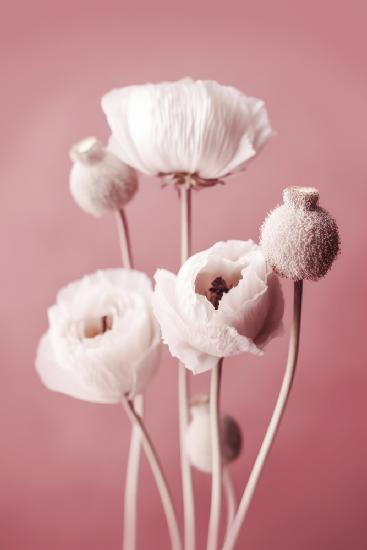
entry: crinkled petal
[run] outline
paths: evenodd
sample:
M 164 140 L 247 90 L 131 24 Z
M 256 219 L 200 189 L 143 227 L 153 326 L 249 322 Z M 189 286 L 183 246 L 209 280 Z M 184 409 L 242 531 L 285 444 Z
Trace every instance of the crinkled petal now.
M 136 395 L 144 391 L 147 386 L 158 370 L 161 353 L 161 333 L 159 325 L 155 321 L 154 332 L 154 337 L 151 345 L 139 359 L 130 365 L 134 382 L 133 383 L 128 397 L 132 398 Z
M 163 340 L 168 346 L 172 355 L 180 360 L 189 369 L 196 373 L 210 369 L 220 357 L 227 357 L 247 351 L 261 356 L 262 351 L 249 339 L 239 334 L 235 328 L 225 325 L 220 325 L 185 319 L 181 316 L 176 294 L 176 276 L 165 270 L 158 270 L 155 275 L 156 285 L 153 300 L 153 309 L 161 328 Z
M 252 157 L 256 152 L 253 147 L 251 141 L 246 134 L 251 124 L 250 111 L 247 106 L 248 98 L 236 89 L 229 86 L 222 86 L 214 81 L 198 81 L 196 86 L 204 88 L 206 92 L 205 113 L 201 123 L 202 132 L 200 158 L 196 171 L 204 179 L 216 179 L 228 174 L 230 166 L 235 166 L 235 160 L 237 157 L 237 163 L 242 163 Z
M 182 346 L 181 351 L 181 361 L 187 369 L 188 369 L 194 374 L 200 374 L 209 371 L 217 365 L 219 358 L 210 354 L 202 353 L 190 346 Z
M 154 278 L 156 282 L 155 290 L 153 296 L 153 311 L 160 325 L 163 342 L 167 344 L 172 355 L 180 359 L 180 348 L 189 340 L 188 328 L 178 313 L 178 306 L 175 294 L 175 288 L 176 276 L 172 273 L 164 269 L 160 269 L 155 272 Z
M 138 271 L 123 269 L 111 269 L 96 272 L 70 284 L 58 293 L 56 304 L 49 309 L 49 329 L 46 336 L 42 339 L 37 357 L 37 369 L 45 383 L 52 389 L 83 399 L 99 402 L 116 402 L 124 395 L 129 393 L 133 395 L 142 391 L 158 367 L 160 336 L 160 328 L 153 315 L 151 302 L 153 293 L 150 280 L 146 275 Z M 109 325 L 106 331 L 101 325 L 105 317 Z
M 113 137 L 108 144 L 109 149 L 117 155 L 127 164 L 143 173 L 151 173 L 149 168 L 143 158 L 141 157 L 139 144 L 134 142 L 131 132 L 131 123 L 133 123 L 135 114 L 132 110 L 131 103 L 131 99 L 134 94 L 140 95 L 140 86 L 130 86 L 124 88 L 112 90 L 102 98 L 101 105 L 111 129 Z
M 196 174 L 205 179 L 217 179 L 243 168 L 247 161 L 255 155 L 269 138 L 272 132 L 263 102 L 255 98 L 247 97 L 235 88 L 221 85 L 214 81 L 194 81 L 188 77 L 177 82 L 165 82 L 155 85 L 131 86 L 110 91 L 102 99 L 102 108 L 105 113 L 112 132 L 109 148 L 127 164 L 147 174 L 185 173 Z
M 68 395 L 72 397 L 87 401 L 98 403 L 112 404 L 120 402 L 122 395 L 128 391 L 132 384 L 130 374 L 132 373 L 126 372 L 127 376 L 121 382 L 119 386 L 106 387 L 102 390 L 101 385 L 94 386 L 93 384 L 85 383 L 82 376 L 78 376 L 77 371 L 66 369 L 60 366 L 55 359 L 49 335 L 46 333 L 41 339 L 38 349 L 36 359 L 36 369 L 43 383 L 48 389 Z
M 141 293 L 150 299 L 152 289 L 152 285 L 150 279 L 145 273 L 131 269 L 111 268 L 109 269 L 99 270 L 92 274 L 83 277 L 70 283 L 64 287 L 57 293 L 56 302 L 59 306 L 63 303 L 68 307 L 75 302 L 75 295 L 79 288 L 84 286 L 87 288 L 96 287 L 100 288 L 102 280 L 106 285 L 110 284 L 114 288 L 117 284 L 123 289 Z
M 219 310 L 224 320 L 228 323 L 236 327 L 239 332 L 245 336 L 254 339 L 258 333 L 263 324 L 268 311 L 267 280 L 267 268 L 265 258 L 258 248 L 248 253 L 246 265 L 241 271 L 241 278 L 236 286 L 223 296 L 219 305 Z
M 255 339 L 256 345 L 263 349 L 268 342 L 273 338 L 280 336 L 283 332 L 283 325 L 282 321 L 284 312 L 284 299 L 279 279 L 274 273 L 271 273 L 268 278 L 268 289 L 269 297 L 268 299 L 269 303 L 268 314 L 261 330 Z

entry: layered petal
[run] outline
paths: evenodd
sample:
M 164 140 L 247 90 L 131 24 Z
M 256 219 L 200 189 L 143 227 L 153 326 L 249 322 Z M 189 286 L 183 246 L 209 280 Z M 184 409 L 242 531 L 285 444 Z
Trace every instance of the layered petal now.
M 96 272 L 68 285 L 58 293 L 56 304 L 49 309 L 49 329 L 41 341 L 37 356 L 36 367 L 44 383 L 51 389 L 84 399 L 99 402 L 118 402 L 125 393 L 132 396 L 144 389 L 158 367 L 160 342 L 160 329 L 152 313 L 151 301 L 152 295 L 151 283 L 145 274 L 133 270 L 115 269 Z
M 123 371 L 118 383 L 105 373 L 103 384 L 103 375 L 100 370 L 98 378 L 94 384 L 92 380 L 86 381 L 79 370 L 65 368 L 56 360 L 53 347 L 48 332 L 41 339 L 38 347 L 35 366 L 38 373 L 43 383 L 48 389 L 68 395 L 75 398 L 92 402 L 109 404 L 121 402 L 121 396 L 129 392 L 132 385 L 131 371 Z
M 194 255 L 183 264 L 177 276 L 165 270 L 158 270 L 155 275 L 156 283 L 153 300 L 153 309 L 161 328 L 163 340 L 169 347 L 171 354 L 179 359 L 189 369 L 196 373 L 203 372 L 210 369 L 217 363 L 219 358 L 232 356 L 246 351 L 261 356 L 266 342 L 280 331 L 283 309 L 283 298 L 278 280 L 268 267 L 259 246 L 251 241 L 228 241 L 218 243 L 209 249 Z
M 204 179 L 217 179 L 244 168 L 246 162 L 260 150 L 272 134 L 264 103 L 256 98 L 248 97 L 235 88 L 221 85 L 214 81 L 194 81 L 188 77 L 179 81 L 128 87 L 112 90 L 102 98 L 102 108 L 105 113 L 112 132 L 109 148 L 126 163 L 144 173 L 152 175 L 181 173 L 194 174 Z

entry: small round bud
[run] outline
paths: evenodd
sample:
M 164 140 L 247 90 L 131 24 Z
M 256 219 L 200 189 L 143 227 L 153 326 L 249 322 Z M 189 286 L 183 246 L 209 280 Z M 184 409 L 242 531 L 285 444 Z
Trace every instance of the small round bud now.
M 304 187 L 288 187 L 283 192 L 284 204 L 276 208 L 268 215 L 261 228 L 260 244 L 266 257 L 275 272 L 282 276 L 295 280 L 307 279 L 316 281 L 327 273 L 340 250 L 340 240 L 337 224 L 329 213 L 318 205 L 319 193 L 317 189 Z
M 208 396 L 199 396 L 191 402 L 190 412 L 192 417 L 185 435 L 185 440 L 186 450 L 191 464 L 201 471 L 210 473 L 212 469 L 212 458 L 211 435 L 210 421 L 209 402 Z M 239 456 L 242 446 L 242 436 L 240 428 L 237 422 L 230 415 L 222 414 L 220 420 L 220 433 L 222 456 L 222 460 L 224 464 L 232 462 Z
M 74 162 L 70 174 L 70 191 L 77 204 L 86 212 L 98 217 L 108 212 L 121 209 L 134 195 L 138 187 L 136 171 L 125 164 L 115 155 L 107 149 L 94 137 L 89 137 L 75 144 L 70 151 L 70 158 Z

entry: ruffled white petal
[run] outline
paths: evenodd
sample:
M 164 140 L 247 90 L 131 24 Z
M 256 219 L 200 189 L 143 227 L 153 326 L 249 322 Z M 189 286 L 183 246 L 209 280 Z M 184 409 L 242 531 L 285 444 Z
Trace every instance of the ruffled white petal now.
M 283 333 L 284 329 L 282 321 L 284 312 L 284 299 L 280 283 L 278 277 L 273 273 L 269 275 L 268 281 L 269 297 L 268 301 L 269 303 L 268 314 L 260 331 L 255 338 L 256 345 L 263 349 L 271 339 L 281 335 Z
M 153 175 L 173 173 L 185 173 L 196 174 L 203 179 L 217 179 L 243 168 L 247 161 L 257 153 L 269 138 L 272 132 L 263 102 L 255 98 L 247 97 L 233 87 L 220 85 L 214 81 L 194 81 L 188 77 L 177 82 L 166 82 L 154 85 L 133 86 L 113 90 L 102 97 L 102 108 L 105 113 L 112 132 L 109 148 L 126 163 L 144 173 Z
M 56 304 L 49 309 L 49 329 L 46 336 L 42 339 L 37 357 L 37 369 L 44 383 L 50 388 L 81 399 L 107 403 L 120 401 L 123 395 L 128 394 L 132 396 L 144 389 L 158 367 L 160 342 L 160 328 L 153 315 L 151 303 L 152 297 L 151 282 L 145 274 L 132 270 L 112 269 L 94 273 L 70 284 L 58 293 Z M 102 328 L 100 321 L 107 317 L 109 325 L 108 331 Z
M 43 383 L 48 389 L 68 395 L 75 398 L 92 402 L 110 404 L 121 402 L 121 396 L 128 391 L 132 383 L 128 372 L 125 380 L 121 380 L 120 386 L 110 386 L 107 381 L 102 391 L 101 384 L 95 385 L 85 382 L 82 377 L 75 371 L 60 366 L 56 360 L 48 332 L 41 339 L 38 347 L 35 366 L 38 373 Z
M 232 356 L 244 352 L 262 355 L 265 343 L 280 332 L 283 309 L 283 299 L 278 279 L 269 269 L 259 246 L 251 241 L 229 241 L 218 243 L 212 247 L 193 256 L 184 263 L 177 276 L 165 270 L 158 270 L 155 275 L 156 285 L 153 300 L 154 313 L 161 327 L 163 340 L 169 346 L 170 352 L 195 373 L 203 372 L 210 369 L 217 363 L 219 358 Z M 209 288 L 216 277 L 222 277 L 232 288 L 222 295 L 217 308 L 208 300 L 205 288 Z
M 158 324 L 156 324 L 154 337 L 150 346 L 135 362 L 130 365 L 130 369 L 133 377 L 133 381 L 129 393 L 129 398 L 131 399 L 136 395 L 142 393 L 158 370 L 162 347 L 161 344 L 161 333 Z
M 182 316 L 176 296 L 176 275 L 164 270 L 158 270 L 155 275 L 156 285 L 153 300 L 153 309 L 161 328 L 163 341 L 167 344 L 172 355 L 177 358 L 190 370 L 196 374 L 210 369 L 217 363 L 219 358 L 233 356 L 245 351 L 258 355 L 263 353 L 251 339 L 239 334 L 236 329 L 228 325 L 205 322 L 192 318 L 188 320 Z

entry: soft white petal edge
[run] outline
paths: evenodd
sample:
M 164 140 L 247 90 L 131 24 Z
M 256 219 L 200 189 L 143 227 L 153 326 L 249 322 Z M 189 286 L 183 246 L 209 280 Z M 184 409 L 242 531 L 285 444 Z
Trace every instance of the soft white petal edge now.
M 38 373 L 44 385 L 50 390 L 65 394 L 75 398 L 96 403 L 113 404 L 121 401 L 121 396 L 118 392 L 115 394 L 102 394 L 98 391 L 85 385 L 80 377 L 76 376 L 74 371 L 62 368 L 58 364 L 55 360 L 48 332 L 41 339 L 38 347 L 35 365 Z
M 162 173 L 181 172 L 196 173 L 204 179 L 217 179 L 244 169 L 247 162 L 255 156 L 273 134 L 264 102 L 257 98 L 247 96 L 235 88 L 221 85 L 215 81 L 197 80 L 188 77 L 175 82 L 164 82 L 157 84 L 135 85 L 111 90 L 102 97 L 101 106 L 112 132 L 108 147 L 123 161 L 143 173 L 151 175 Z M 179 122 L 182 126 L 181 138 L 177 141 L 168 133 L 168 140 L 175 143 L 175 147 L 167 146 L 167 132 L 173 122 L 166 110 L 167 98 L 171 99 L 179 112 L 187 112 L 188 123 Z M 159 108 L 162 112 L 157 128 L 154 142 L 145 139 L 146 132 L 140 132 L 139 105 L 147 110 L 148 116 L 142 117 L 150 132 L 154 132 L 154 123 L 149 108 L 154 112 Z M 218 155 L 212 137 L 206 141 L 202 136 L 210 136 L 216 124 L 223 139 L 219 143 Z M 191 133 L 191 141 L 196 144 L 193 151 L 198 151 L 196 160 L 193 160 L 194 154 L 190 147 L 182 146 L 186 135 L 186 146 L 188 129 Z M 232 119 L 242 127 L 242 133 L 235 132 L 229 123 Z M 214 110 L 214 116 L 205 115 L 209 104 Z M 224 118 L 220 114 L 224 110 L 229 116 Z M 228 149 L 227 154 L 222 159 L 220 154 Z M 197 108 L 197 116 L 193 115 Z M 139 130 L 136 135 L 137 125 Z
M 56 392 L 65 394 L 71 397 L 95 403 L 106 404 L 113 404 L 120 403 L 125 392 L 119 390 L 109 393 L 84 382 L 82 378 L 74 370 L 62 368 L 55 359 L 48 331 L 42 337 L 38 346 L 35 364 L 35 368 L 43 383 L 48 389 Z M 130 399 L 142 391 L 158 369 L 161 350 L 160 332 L 156 331 L 151 345 L 140 359 L 128 366 L 133 380 L 130 391 L 125 393 Z
M 253 341 L 239 334 L 233 327 L 227 326 L 220 327 L 207 324 L 205 326 L 186 323 L 179 313 L 179 307 L 175 295 L 175 288 L 176 276 L 168 271 L 161 269 L 156 272 L 154 277 L 156 282 L 155 290 L 153 296 L 153 311 L 161 327 L 163 342 L 167 344 L 172 355 L 177 358 L 190 370 L 195 374 L 201 373 L 210 370 L 218 361 L 222 357 L 227 357 L 239 354 L 246 351 L 258 355 L 263 355 L 262 350 L 257 347 Z

